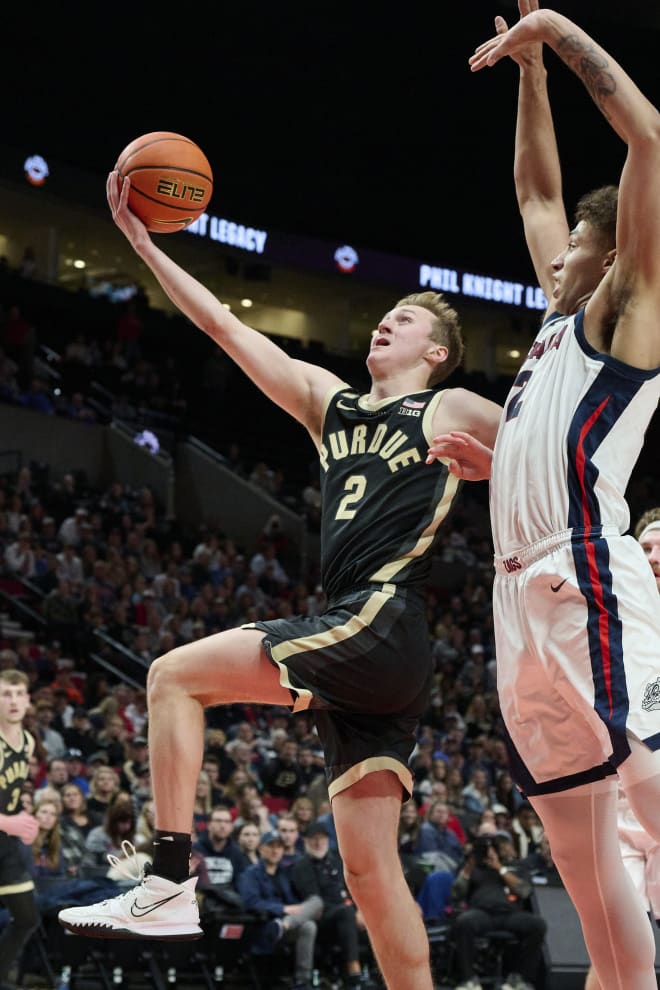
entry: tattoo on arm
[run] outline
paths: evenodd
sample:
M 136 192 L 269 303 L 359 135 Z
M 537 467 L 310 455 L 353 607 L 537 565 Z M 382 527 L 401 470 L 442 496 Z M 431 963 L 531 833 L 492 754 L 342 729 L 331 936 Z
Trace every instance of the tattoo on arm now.
M 610 118 L 605 106 L 606 100 L 616 92 L 616 83 L 614 78 L 608 70 L 608 60 L 590 44 L 586 44 L 574 35 L 567 35 L 560 38 L 557 47 L 557 52 L 566 63 L 578 76 L 583 82 L 594 101 L 606 118 Z

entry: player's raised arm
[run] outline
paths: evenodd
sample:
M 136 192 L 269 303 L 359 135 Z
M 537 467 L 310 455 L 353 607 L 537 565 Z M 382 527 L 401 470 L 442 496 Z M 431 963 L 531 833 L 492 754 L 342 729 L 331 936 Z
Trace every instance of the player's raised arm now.
M 320 367 L 292 359 L 265 335 L 241 322 L 205 287 L 179 266 L 155 245 L 142 222 L 131 212 L 127 205 L 129 180 L 125 179 L 120 188 L 117 172 L 112 172 L 107 179 L 107 196 L 114 220 L 136 252 L 149 267 L 172 302 L 197 326 L 216 342 L 269 398 L 303 424 L 316 440 L 319 436 L 324 399 L 329 388 L 340 381 L 335 375 Z
M 536 42 L 511 55 L 519 68 L 519 83 L 514 162 L 514 177 L 516 193 L 525 233 L 526 241 L 538 281 L 549 300 L 553 289 L 552 260 L 564 250 L 568 241 L 569 229 L 562 193 L 562 175 L 547 85 L 547 74 L 543 60 L 542 43 Z M 537 0 L 519 0 L 518 5 L 522 19 L 540 8 Z M 495 19 L 497 34 L 503 36 L 509 29 L 502 16 Z

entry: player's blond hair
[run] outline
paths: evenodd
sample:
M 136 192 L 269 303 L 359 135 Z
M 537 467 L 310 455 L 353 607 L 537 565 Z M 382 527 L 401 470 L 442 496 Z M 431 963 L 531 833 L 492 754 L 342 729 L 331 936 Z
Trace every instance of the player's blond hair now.
M 635 539 L 639 540 L 642 533 L 649 524 L 660 521 L 660 507 L 655 507 L 646 511 L 640 518 L 636 525 L 634 532 Z
M 5 670 L 0 670 L 0 681 L 13 685 L 22 684 L 27 690 L 29 687 L 29 679 L 26 673 L 17 669 L 9 669 Z
M 445 301 L 441 293 L 427 291 L 418 293 L 412 293 L 396 302 L 396 306 L 419 306 L 428 310 L 434 317 L 430 339 L 448 348 L 448 355 L 447 360 L 434 367 L 427 384 L 431 388 L 444 380 L 461 364 L 465 351 L 465 345 L 458 315 L 454 309 Z

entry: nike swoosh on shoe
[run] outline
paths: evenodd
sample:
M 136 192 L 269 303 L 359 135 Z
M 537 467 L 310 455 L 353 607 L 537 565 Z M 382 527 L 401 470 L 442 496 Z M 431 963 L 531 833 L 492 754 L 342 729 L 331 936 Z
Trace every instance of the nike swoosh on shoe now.
M 170 896 L 144 906 L 138 905 L 136 901 L 131 907 L 130 912 L 133 917 L 139 918 L 148 914 L 167 903 L 180 896 L 181 892 L 180 891 Z

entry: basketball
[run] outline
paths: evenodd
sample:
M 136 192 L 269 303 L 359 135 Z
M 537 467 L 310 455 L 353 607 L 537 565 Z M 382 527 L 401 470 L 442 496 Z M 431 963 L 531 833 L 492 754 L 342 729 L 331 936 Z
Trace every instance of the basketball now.
M 142 135 L 126 146 L 119 156 L 115 168 L 121 179 L 130 178 L 128 205 L 151 232 L 169 233 L 184 229 L 194 222 L 207 208 L 213 191 L 213 178 L 211 168 L 205 155 L 193 141 L 179 134 L 159 131 Z

